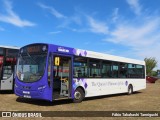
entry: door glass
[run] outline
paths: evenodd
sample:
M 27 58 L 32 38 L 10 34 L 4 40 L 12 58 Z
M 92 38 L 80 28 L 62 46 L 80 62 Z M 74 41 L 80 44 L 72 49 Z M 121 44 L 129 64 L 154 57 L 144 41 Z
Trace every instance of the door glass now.
M 3 66 L 3 80 L 9 79 L 11 77 L 14 70 L 14 66 L 16 63 L 16 59 L 11 57 L 7 57 L 5 62 Z
M 3 80 L 10 78 L 12 74 L 12 66 L 4 66 L 3 69 Z
M 0 81 L 2 78 L 2 65 L 0 63 Z
M 50 88 L 51 86 L 51 71 L 52 73 L 51 68 L 51 64 L 52 66 L 51 61 L 51 54 L 49 55 L 48 64 L 48 84 Z
M 54 69 L 53 76 L 54 80 L 53 85 L 53 94 L 56 95 L 57 93 L 58 97 L 68 96 L 69 85 L 69 81 L 70 73 L 69 75 L 70 71 L 69 73 L 70 68 L 69 70 L 70 64 L 70 58 L 68 57 L 59 56 L 55 56 L 54 59 Z

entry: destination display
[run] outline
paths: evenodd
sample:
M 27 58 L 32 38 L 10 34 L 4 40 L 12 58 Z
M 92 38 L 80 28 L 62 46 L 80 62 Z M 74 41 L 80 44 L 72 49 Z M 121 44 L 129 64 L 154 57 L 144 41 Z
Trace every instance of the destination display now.
M 31 53 L 40 52 L 41 52 L 41 46 L 29 46 L 31 47 L 27 47 L 27 52 Z
M 23 55 L 23 53 L 28 53 L 32 54 L 37 53 L 46 53 L 48 49 L 47 45 L 34 45 L 30 46 L 27 46 L 21 49 L 20 51 Z
M 12 56 L 17 57 L 19 50 L 15 49 L 6 49 L 6 56 Z

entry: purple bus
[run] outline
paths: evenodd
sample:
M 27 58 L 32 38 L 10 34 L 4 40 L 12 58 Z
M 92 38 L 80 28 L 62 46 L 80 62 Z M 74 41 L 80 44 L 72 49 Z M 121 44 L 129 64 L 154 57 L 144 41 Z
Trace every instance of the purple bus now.
M 37 44 L 32 44 L 24 46 L 20 49 L 17 64 L 17 70 L 16 74 L 15 87 L 14 87 L 16 95 L 24 98 L 37 99 L 41 99 L 50 101 L 62 99 L 73 99 L 74 102 L 80 102 L 86 97 L 98 96 L 103 95 L 122 93 L 128 92 L 129 95 L 135 91 L 140 90 L 146 88 L 145 71 L 145 62 L 137 60 L 121 57 L 104 54 L 90 51 L 83 50 L 61 46 L 54 45 L 50 44 L 36 43 Z

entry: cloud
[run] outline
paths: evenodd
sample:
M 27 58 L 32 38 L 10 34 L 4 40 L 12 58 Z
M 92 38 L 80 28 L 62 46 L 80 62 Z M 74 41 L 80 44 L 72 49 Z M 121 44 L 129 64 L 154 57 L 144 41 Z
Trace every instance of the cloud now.
M 82 20 L 80 15 L 72 15 L 74 16 L 70 17 L 71 21 L 72 21 L 79 25 L 82 25 Z
M 85 14 L 86 13 L 80 12 L 79 12 L 80 10 L 75 9 L 76 13 L 71 16 L 66 16 L 63 14 L 59 12 L 53 7 L 51 7 L 42 3 L 37 3 L 37 5 L 41 7 L 43 9 L 48 10 L 48 12 L 49 12 L 55 17 L 59 20 L 60 18 L 61 20 L 61 24 L 57 25 L 58 30 L 60 28 L 64 28 L 72 31 L 73 32 L 90 32 L 106 34 L 108 32 L 108 28 L 105 23 L 99 22 L 90 16 Z M 88 26 L 90 27 L 85 27 Z
M 41 7 L 43 9 L 47 10 L 49 12 L 55 17 L 59 20 L 59 19 L 61 20 L 61 24 L 60 24 L 56 26 L 59 30 L 59 28 L 64 28 L 70 30 L 74 32 L 85 32 L 88 30 L 85 28 L 80 29 L 71 27 L 71 25 L 75 24 L 73 25 L 75 26 L 76 24 L 76 27 L 82 26 L 83 25 L 82 18 L 82 14 L 78 13 L 76 13 L 71 16 L 66 16 L 63 14 L 59 12 L 53 7 L 51 7 L 42 3 L 37 3 L 37 5 Z
M 5 11 L 8 13 L 6 15 L 2 14 L 0 14 L 0 21 L 3 22 L 9 23 L 16 26 L 20 27 L 33 26 L 36 24 L 32 22 L 29 22 L 31 21 L 21 19 L 12 9 L 12 3 L 9 1 L 5 0 L 4 3 Z
M 119 18 L 118 17 L 119 8 L 115 8 L 112 15 L 113 17 L 112 18 L 113 22 L 117 22 L 115 21 Z
M 158 27 L 160 24 L 160 19 L 158 16 L 157 18 L 153 18 L 155 19 L 151 21 L 152 20 L 145 20 L 144 18 L 144 24 L 140 25 L 132 24 L 126 24 L 122 22 L 120 23 L 122 24 L 118 25 L 116 29 L 114 29 L 111 33 L 111 37 L 112 35 L 111 39 L 107 40 L 115 43 L 121 43 L 119 44 L 125 43 L 127 45 L 132 46 L 149 45 L 154 42 L 157 38 L 156 39 L 154 38 L 158 36 L 156 35 L 157 36 L 153 36 L 153 33 L 156 33 L 158 29 Z M 126 41 L 129 41 L 129 43 L 126 43 Z
M 114 43 L 112 44 L 120 45 L 122 48 L 124 45 L 125 49 L 127 47 L 128 50 L 118 54 L 128 57 L 142 59 L 142 60 L 146 57 L 154 57 L 159 61 L 158 66 L 159 68 L 160 66 L 160 58 L 159 54 L 160 48 L 160 28 L 159 30 L 160 22 L 160 15 L 158 14 L 149 14 L 142 12 L 143 10 L 141 6 L 138 2 L 138 0 L 127 0 L 127 1 L 134 11 L 137 16 L 135 18 L 129 19 L 119 19 L 117 23 L 116 21 L 114 24 L 114 28 L 109 28 L 109 30 L 110 30 L 106 36 L 106 38 L 101 41 L 105 42 L 103 41 Z M 112 13 L 114 17 L 114 13 L 116 13 L 116 9 L 115 7 L 115 12 Z M 114 51 L 112 52 L 117 52 L 115 51 Z
M 46 9 L 47 10 L 53 15 L 57 18 L 66 18 L 66 16 L 65 16 L 61 13 L 59 12 L 54 8 L 41 3 L 37 3 L 39 7 L 40 6 L 42 9 Z
M 66 16 L 56 10 L 52 7 L 47 6 L 43 4 L 38 3 L 40 7 L 47 10 L 51 13 L 58 19 L 62 19 L 61 25 L 57 28 L 62 27 L 68 29 L 74 32 L 90 32 L 98 34 L 102 34 L 106 37 L 102 41 L 108 42 L 119 45 L 123 47 L 127 48 L 126 52 L 116 51 L 116 49 L 112 49 L 108 52 L 113 54 L 118 52 L 119 54 L 120 55 L 133 58 L 143 59 L 146 57 L 155 57 L 160 61 L 159 53 L 160 43 L 160 34 L 159 36 L 160 30 L 159 28 L 160 24 L 160 16 L 158 15 L 150 15 L 152 14 L 147 15 L 147 13 L 143 13 L 143 9 L 141 5 L 138 0 L 126 0 L 128 4 L 136 15 L 138 15 L 134 18 L 130 19 L 123 19 L 126 17 L 121 16 L 121 18 L 118 16 L 120 16 L 119 12 L 119 8 L 115 8 L 112 13 L 111 20 L 107 20 L 108 24 L 106 21 L 101 21 L 89 14 L 89 15 L 84 12 L 78 13 L 78 12 L 74 14 L 71 16 Z M 50 32 L 50 34 L 57 34 L 61 32 L 57 31 L 55 32 Z M 87 45 L 90 43 L 86 41 L 84 44 Z M 73 29 L 71 25 L 75 27 Z
M 49 34 L 58 34 L 62 32 L 63 31 L 56 31 L 52 32 L 49 32 Z
M 160 16 L 148 16 L 144 17 L 140 17 L 139 19 L 136 19 L 132 23 L 126 20 L 120 21 L 120 23 L 116 25 L 116 28 L 111 31 L 110 32 L 110 37 L 107 36 L 105 40 L 105 41 L 115 43 L 113 44 L 118 44 L 120 45 L 129 47 L 130 55 L 131 56 L 136 56 L 142 59 L 143 59 L 146 57 L 156 57 L 159 61 L 160 62 L 159 50 L 160 48 L 160 28 L 159 30 L 160 22 Z M 144 22 L 139 24 L 138 23 L 138 22 L 140 20 Z M 160 68 L 160 63 L 159 66 Z
M 107 27 L 106 23 L 102 22 L 96 20 L 90 16 L 87 16 L 88 23 L 90 27 L 91 28 L 89 28 L 91 32 L 97 33 L 108 34 L 109 30 L 108 32 L 108 25 Z
M 141 15 L 141 10 L 142 8 L 140 4 L 139 5 L 139 0 L 126 0 L 127 2 L 130 6 L 133 11 L 136 15 Z
M 92 32 L 97 33 L 106 34 L 108 33 L 108 29 L 107 25 L 103 22 L 100 22 L 92 17 L 76 10 L 76 13 L 71 16 L 66 16 L 59 12 L 53 7 L 51 7 L 42 3 L 37 3 L 37 5 L 41 7 L 41 8 L 49 11 L 52 15 L 58 19 L 61 19 L 61 24 L 56 26 L 58 27 L 56 28 L 65 28 L 74 32 Z M 73 23 L 76 28 L 71 27 L 72 24 L 73 26 Z M 89 28 L 86 27 L 88 24 Z
M 114 49 L 109 49 L 111 50 L 103 51 L 104 54 L 113 54 L 117 51 Z

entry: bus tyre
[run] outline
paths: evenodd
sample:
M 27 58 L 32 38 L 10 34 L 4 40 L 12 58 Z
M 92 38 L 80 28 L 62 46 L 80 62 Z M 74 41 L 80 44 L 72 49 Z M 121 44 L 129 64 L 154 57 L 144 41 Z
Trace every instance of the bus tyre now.
M 128 95 L 134 94 L 133 93 L 133 89 L 132 85 L 129 85 L 128 88 Z
M 73 102 L 75 103 L 79 103 L 83 101 L 81 100 L 83 100 L 85 95 L 83 90 L 81 88 L 77 88 L 74 94 L 74 97 Z

